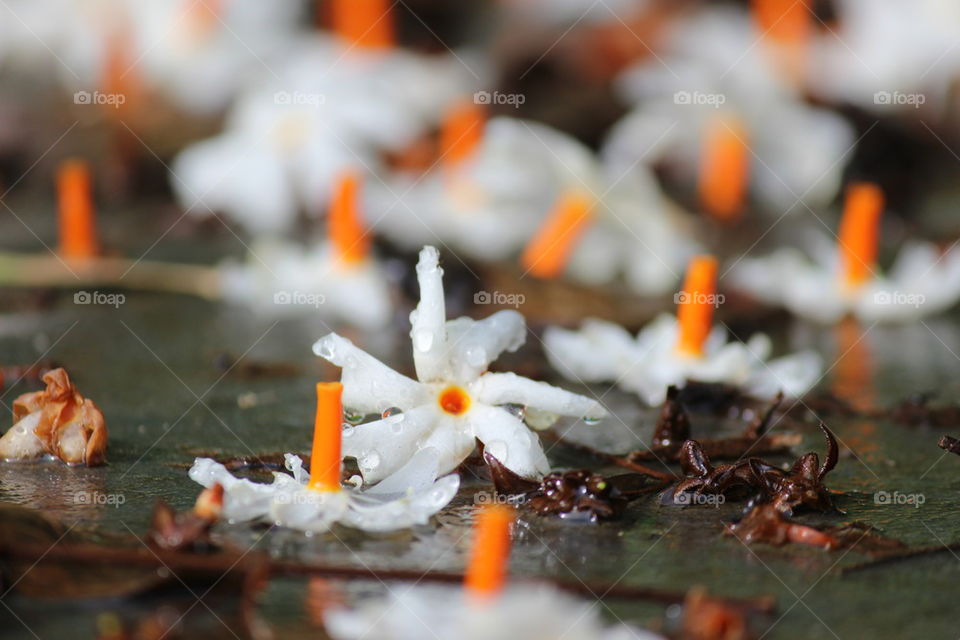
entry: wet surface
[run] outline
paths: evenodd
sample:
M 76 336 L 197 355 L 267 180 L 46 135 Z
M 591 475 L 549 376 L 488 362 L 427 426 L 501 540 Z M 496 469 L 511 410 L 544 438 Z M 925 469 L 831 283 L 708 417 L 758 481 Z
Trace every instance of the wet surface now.
M 74 305 L 72 291 L 54 296 L 46 309 L 8 312 L 0 317 L 0 361 L 13 365 L 51 358 L 67 367 L 79 389 L 103 409 L 110 432 L 109 466 L 94 469 L 70 468 L 56 463 L 0 465 L 0 499 L 43 510 L 90 534 L 145 532 L 155 499 L 163 499 L 180 509 L 190 506 L 200 488 L 185 476 L 192 449 L 247 456 L 275 451 L 309 452 L 315 380 L 337 375 L 310 352 L 310 344 L 329 329 L 317 318 L 280 321 L 184 297 L 130 292 L 121 306 Z M 742 597 L 775 594 L 779 609 L 773 617 L 754 621 L 764 638 L 896 637 L 908 621 L 915 637 L 956 638 L 955 601 L 960 559 L 948 552 L 842 576 L 840 569 L 869 559 L 855 550 L 826 551 L 794 545 L 747 547 L 735 538 L 721 535 L 723 523 L 739 515 L 742 504 L 682 508 L 659 505 L 653 494 L 632 502 L 620 519 L 595 525 L 531 517 L 520 522 L 510 566 L 514 578 L 543 577 L 645 586 L 682 591 L 697 583 L 720 595 Z M 859 519 L 910 545 L 927 546 L 960 540 L 956 506 L 960 493 L 960 460 L 936 446 L 941 434 L 959 431 L 904 426 L 888 419 L 825 417 L 841 443 L 841 462 L 828 478 L 843 516 L 803 516 L 800 522 L 837 524 Z M 957 397 L 960 340 L 953 317 L 902 328 L 861 327 L 839 331 L 796 325 L 782 335 L 784 345 L 817 347 L 833 366 L 820 386 L 874 407 L 891 406 L 911 393 L 935 390 L 943 403 Z M 359 566 L 460 571 L 464 564 L 475 491 L 489 486 L 466 484 L 457 500 L 437 517 L 434 526 L 374 537 L 341 529 L 317 537 L 238 526 L 220 527 L 218 535 L 280 558 Z M 0 614 L 4 637 L 91 637 L 111 619 L 100 615 L 110 611 L 125 619 L 139 618 L 163 603 L 168 613 L 189 608 L 197 599 L 180 593 L 179 599 L 54 605 L 7 596 Z M 332 583 L 325 591 L 303 579 L 276 579 L 260 599 L 259 613 L 278 634 L 316 637 L 318 613 L 326 598 L 350 600 L 384 591 L 380 582 Z M 618 452 L 649 444 L 657 410 L 640 410 L 625 393 L 592 388 L 618 415 L 596 425 L 568 424 L 570 437 Z M 210 595 L 180 622 L 189 632 L 233 638 L 230 605 Z M 403 329 L 396 335 L 354 340 L 402 371 L 411 368 Z M 650 624 L 665 617 L 664 605 L 604 600 L 607 618 Z M 223 352 L 239 359 L 296 366 L 282 375 L 248 376 L 222 366 Z M 744 424 L 693 414 L 693 437 L 737 433 Z M 549 454 L 555 466 L 617 472 L 557 444 Z M 812 419 L 802 424 L 803 443 L 790 455 L 770 459 L 782 464 L 809 450 L 823 453 L 823 438 Z M 16 395 L 39 387 L 21 384 L 3 391 L 2 401 L 8 408 Z M 531 336 L 526 357 L 536 358 L 539 341 Z M 910 495 L 922 496 L 922 505 L 895 504 Z

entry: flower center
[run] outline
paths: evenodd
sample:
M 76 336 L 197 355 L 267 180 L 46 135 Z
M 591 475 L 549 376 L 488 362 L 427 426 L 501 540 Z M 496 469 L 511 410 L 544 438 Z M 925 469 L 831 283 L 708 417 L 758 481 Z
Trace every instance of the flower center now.
M 471 402 L 469 394 L 463 389 L 457 386 L 450 386 L 442 391 L 438 398 L 439 406 L 446 412 L 452 415 L 461 415 L 469 409 Z

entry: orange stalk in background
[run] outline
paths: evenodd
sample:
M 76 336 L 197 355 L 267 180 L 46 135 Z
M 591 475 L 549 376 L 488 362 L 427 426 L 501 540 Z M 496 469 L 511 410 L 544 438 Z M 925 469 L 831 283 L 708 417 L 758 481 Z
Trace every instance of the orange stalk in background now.
M 753 0 L 752 5 L 753 18 L 762 37 L 776 46 L 785 72 L 794 80 L 799 81 L 803 79 L 805 63 L 813 30 L 814 15 L 805 0 Z
M 744 208 L 749 177 L 750 161 L 746 130 L 737 120 L 717 118 L 708 124 L 702 150 L 698 187 L 699 202 L 705 211 L 720 222 L 732 222 L 739 218 Z
M 451 169 L 458 167 L 473 155 L 483 139 L 487 116 L 486 110 L 482 105 L 476 104 L 472 101 L 463 100 L 452 106 L 447 112 L 442 123 L 440 133 L 440 151 L 442 162 L 446 168 Z
M 505 579 L 511 544 L 510 526 L 515 518 L 513 510 L 502 505 L 494 505 L 483 508 L 478 514 L 474 527 L 475 536 L 463 585 L 471 595 L 478 599 L 488 599 L 498 594 L 502 589 Z
M 62 162 L 57 173 L 57 187 L 59 218 L 59 250 L 62 256 L 69 259 L 87 259 L 95 257 L 99 251 L 97 237 L 90 170 L 86 162 L 80 159 L 73 159 Z
M 879 226 L 885 202 L 884 194 L 881 188 L 874 183 L 860 182 L 850 184 L 847 189 L 841 223 L 838 235 L 843 283 L 846 287 L 857 288 L 870 278 L 875 267 L 879 240 Z
M 337 35 L 358 47 L 366 49 L 381 49 L 390 48 L 395 45 L 395 34 L 393 16 L 391 10 L 392 3 L 388 0 L 330 0 L 331 24 L 333 30 Z
M 341 491 L 340 475 L 341 471 L 341 445 L 343 414 L 342 403 L 342 393 L 343 387 L 340 382 L 316 383 L 317 401 L 314 434 L 310 465 L 310 476 L 308 488 L 319 491 Z
M 337 255 L 344 264 L 356 264 L 363 261 L 369 255 L 370 240 L 362 221 L 362 217 L 360 213 L 359 198 L 361 179 L 357 172 L 349 171 L 342 174 L 336 182 L 328 216 L 328 235 Z
M 677 350 L 680 354 L 699 357 L 703 355 L 703 347 L 712 327 L 712 320 L 716 299 L 715 295 L 718 264 L 714 257 L 707 255 L 693 257 L 689 264 L 677 310 L 678 334 Z
M 555 278 L 563 271 L 578 240 L 586 230 L 593 217 L 594 202 L 580 190 L 570 190 L 562 194 L 554 208 L 540 228 L 527 244 L 521 258 L 521 265 L 530 273 L 541 278 Z

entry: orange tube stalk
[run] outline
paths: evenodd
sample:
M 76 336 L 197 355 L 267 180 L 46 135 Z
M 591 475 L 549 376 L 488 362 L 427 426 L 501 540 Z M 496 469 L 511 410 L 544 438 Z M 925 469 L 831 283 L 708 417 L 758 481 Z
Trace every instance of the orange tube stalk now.
M 320 383 L 316 384 L 317 402 L 308 488 L 319 491 L 341 491 L 340 475 L 341 471 L 341 441 L 343 416 L 342 399 L 343 385 L 339 382 Z
M 60 254 L 67 259 L 89 259 L 95 257 L 99 251 L 95 221 L 95 216 L 92 192 L 92 183 L 89 168 L 85 160 L 71 159 L 60 164 L 57 175 L 57 187 L 59 216 Z
M 753 0 L 752 5 L 753 18 L 763 38 L 767 39 L 778 48 L 784 71 L 793 79 L 798 81 L 803 79 L 804 65 L 813 31 L 814 14 L 804 0 Z
M 851 289 L 859 287 L 871 277 L 875 266 L 879 239 L 879 226 L 885 202 L 883 191 L 876 184 L 861 182 L 850 184 L 847 189 L 842 219 L 839 231 L 839 240 L 843 285 Z
M 473 155 L 483 139 L 487 116 L 484 106 L 465 100 L 454 105 L 445 115 L 440 132 L 440 151 L 442 162 L 446 168 L 451 169 L 458 167 Z
M 472 597 L 482 600 L 488 599 L 500 593 L 506 578 L 506 571 L 511 545 L 510 526 L 514 519 L 514 510 L 502 505 L 493 505 L 484 508 L 479 512 L 474 528 L 475 536 L 465 577 L 464 586 Z
M 359 207 L 360 177 L 356 172 L 346 172 L 337 179 L 328 216 L 328 236 L 343 264 L 358 264 L 369 256 L 370 245 L 369 235 L 363 225 Z
M 559 276 L 565 267 L 576 244 L 593 218 L 594 205 L 591 199 L 581 191 L 574 190 L 562 193 L 552 212 L 526 246 L 521 258 L 521 265 L 530 273 L 541 278 L 553 278 Z
M 331 0 L 331 25 L 335 33 L 355 46 L 366 49 L 384 49 L 393 47 L 395 43 L 395 35 L 393 17 L 391 10 L 392 3 L 388 0 Z
M 699 200 L 703 209 L 718 221 L 726 223 L 737 220 L 742 213 L 745 204 L 750 165 L 749 150 L 745 128 L 737 121 L 718 118 L 708 124 L 702 150 L 698 189 Z
M 715 306 L 715 296 L 718 265 L 714 257 L 707 255 L 695 256 L 691 261 L 685 278 L 683 290 L 678 304 L 677 317 L 679 328 L 676 349 L 680 354 L 698 357 L 703 355 L 703 347 L 712 327 L 712 319 Z

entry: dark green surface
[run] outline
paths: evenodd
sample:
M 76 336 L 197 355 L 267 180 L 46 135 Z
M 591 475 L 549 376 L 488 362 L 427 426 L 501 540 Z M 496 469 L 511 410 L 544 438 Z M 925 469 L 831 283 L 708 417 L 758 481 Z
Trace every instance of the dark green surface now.
M 310 344 L 327 330 L 322 322 L 308 319 L 280 322 L 182 297 L 129 292 L 122 308 L 73 305 L 71 293 L 64 293 L 49 310 L 7 312 L 0 317 L 0 361 L 26 364 L 43 356 L 65 363 L 82 392 L 102 406 L 110 429 L 109 467 L 98 469 L 14 465 L 0 466 L 0 499 L 40 508 L 84 529 L 143 533 L 154 501 L 160 497 L 181 509 L 190 506 L 198 489 L 178 466 L 193 460 L 187 448 L 217 449 L 227 454 L 309 449 L 313 382 L 327 370 L 310 352 Z M 735 539 L 719 536 L 721 521 L 734 517 L 740 506 L 679 510 L 644 500 L 633 503 L 622 523 L 590 526 L 544 520 L 521 525 L 512 560 L 513 575 L 608 581 L 681 590 L 697 583 L 730 597 L 775 594 L 780 607 L 765 638 L 824 638 L 903 637 L 957 638 L 956 597 L 960 560 L 948 553 L 842 578 L 837 569 L 866 559 L 861 553 L 794 548 L 746 547 Z M 938 432 L 873 421 L 831 421 L 846 449 L 828 485 L 845 493 L 837 501 L 850 520 L 864 520 L 915 546 L 960 540 L 957 500 L 960 487 L 960 460 L 936 448 Z M 281 532 L 267 536 L 258 546 L 280 555 L 345 564 L 455 570 L 462 568 L 467 541 L 463 536 L 472 507 L 470 489 L 439 517 L 440 526 L 380 538 L 344 532 L 312 538 Z M 885 405 L 915 390 L 939 389 L 946 400 L 954 396 L 960 349 L 953 320 L 939 319 L 905 329 L 870 329 L 862 343 L 870 355 L 874 397 Z M 7 596 L 3 600 L 21 620 L 0 606 L 2 637 L 32 638 L 90 637 L 99 611 L 115 611 L 133 617 L 151 604 L 50 605 Z M 287 636 L 316 635 L 303 613 L 303 580 L 276 581 L 262 599 L 261 614 Z M 251 380 L 222 375 L 213 365 L 215 354 L 226 351 L 253 360 L 299 362 L 304 372 L 298 377 Z M 609 602 L 609 614 L 643 624 L 664 616 L 663 607 Z M 615 390 L 604 399 L 645 438 L 649 433 L 649 415 L 640 422 L 629 398 Z M 216 637 L 234 637 L 198 605 L 187 619 L 188 629 Z M 925 495 L 923 507 L 875 505 L 872 493 L 880 489 Z M 831 332 L 806 327 L 794 332 L 793 342 L 819 345 L 829 363 L 835 348 Z M 75 504 L 77 490 L 123 495 L 122 507 Z M 402 327 L 387 361 L 403 370 L 410 366 Z M 824 450 L 823 440 L 810 424 L 801 450 Z M 237 396 L 253 392 L 262 400 L 252 409 L 239 409 Z M 623 434 L 625 426 L 610 419 L 591 429 Z M 254 540 L 245 528 L 225 532 L 237 541 Z M 27 387 L 19 386 L 4 393 L 5 404 Z M 697 433 L 711 430 L 703 418 L 694 418 Z M 559 465 L 578 463 L 566 455 L 554 459 Z M 367 584 L 362 590 L 375 592 L 383 587 Z M 836 369 L 823 382 L 827 387 L 835 377 Z

